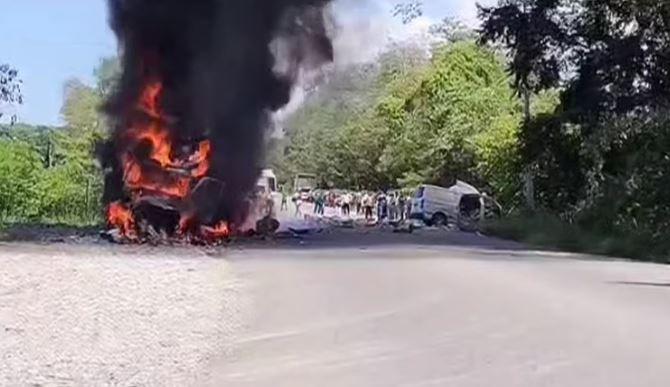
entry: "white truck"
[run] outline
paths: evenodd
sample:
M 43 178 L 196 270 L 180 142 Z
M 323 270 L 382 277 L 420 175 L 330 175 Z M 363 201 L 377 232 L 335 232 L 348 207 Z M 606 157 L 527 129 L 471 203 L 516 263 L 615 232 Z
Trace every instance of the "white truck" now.
M 264 169 L 261 171 L 261 175 L 257 183 L 257 187 L 261 188 L 262 187 L 265 192 L 277 192 L 277 187 L 276 176 L 272 169 Z
M 300 199 L 304 202 L 311 200 L 311 193 L 316 187 L 316 175 L 304 173 L 300 173 L 295 176 L 294 181 L 294 192 L 299 195 Z
M 272 169 L 263 169 L 260 177 L 257 183 L 257 187 L 258 191 L 262 191 L 263 193 L 268 194 L 272 197 L 275 206 L 279 206 L 282 200 L 283 194 L 278 191 L 277 180 L 275 175 Z

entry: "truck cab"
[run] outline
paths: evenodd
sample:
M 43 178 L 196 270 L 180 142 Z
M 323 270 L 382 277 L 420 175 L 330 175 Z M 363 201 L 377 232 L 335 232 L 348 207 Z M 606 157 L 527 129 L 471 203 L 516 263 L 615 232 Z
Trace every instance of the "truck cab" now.
M 272 169 L 263 169 L 257 183 L 257 191 L 265 193 L 270 195 L 275 203 L 275 205 L 279 205 L 281 202 L 283 194 L 278 191 L 277 180 L 275 175 Z

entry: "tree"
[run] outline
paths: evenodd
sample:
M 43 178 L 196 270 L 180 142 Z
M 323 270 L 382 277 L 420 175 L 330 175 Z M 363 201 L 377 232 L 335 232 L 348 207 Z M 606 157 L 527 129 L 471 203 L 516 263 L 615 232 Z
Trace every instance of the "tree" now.
M 670 104 L 670 71 L 667 64 L 670 56 L 670 3 L 641 0 L 586 0 L 578 2 L 550 0 L 504 0 L 498 6 L 479 10 L 483 23 L 481 41 L 500 44 L 510 55 L 510 69 L 518 87 L 536 92 L 557 86 L 558 104 L 552 109 L 554 96 L 535 106 L 539 108 L 533 115 L 530 103 L 526 103 L 526 122 L 520 134 L 520 162 L 533 173 L 537 199 L 542 207 L 570 220 L 605 233 L 643 235 L 660 245 L 665 232 L 670 201 L 663 193 L 668 182 L 667 148 L 668 130 L 667 108 Z
M 99 64 L 94 71 L 94 75 L 97 81 L 97 92 L 104 98 L 110 96 L 120 79 L 121 71 L 121 66 L 118 57 L 106 57 L 101 59 Z
M 39 155 L 45 168 L 50 168 L 62 161 L 63 155 L 57 147 L 58 135 L 60 128 L 41 125 L 36 126 L 19 123 L 0 127 L 0 137 L 10 141 L 18 142 L 32 146 Z
M 119 79 L 120 71 L 119 63 L 116 57 L 102 58 L 94 72 L 96 83 L 95 87 L 87 85 L 77 79 L 71 79 L 66 82 L 64 88 L 64 99 L 61 114 L 66 124 L 65 135 L 62 140 L 62 145 L 66 147 L 70 160 L 93 173 L 96 168 L 93 164 L 93 153 L 96 145 L 104 139 L 107 134 L 107 124 L 100 110 L 105 99 L 115 87 Z
M 556 86 L 560 78 L 561 64 L 561 58 L 568 39 L 567 32 L 561 22 L 565 16 L 559 12 L 560 0 L 503 0 L 496 7 L 479 7 L 479 16 L 482 21 L 480 36 L 482 43 L 497 42 L 502 42 L 510 59 L 509 70 L 514 76 L 514 88 L 524 99 L 524 117 L 526 121 L 531 120 L 530 109 L 531 94 L 541 90 Z
M 18 77 L 18 71 L 7 64 L 0 64 L 0 108 L 2 104 L 23 104 L 23 97 L 21 91 L 21 86 L 22 82 Z M 0 118 L 5 114 L 0 109 Z M 15 116 L 11 119 L 14 120 Z
M 0 221 L 22 221 L 65 222 L 79 224 L 99 220 L 101 214 L 100 199 L 102 192 L 102 180 L 100 171 L 93 154 L 96 144 L 106 136 L 106 123 L 99 107 L 107 95 L 113 90 L 118 79 L 118 60 L 107 57 L 95 70 L 96 83 L 93 87 L 75 79 L 65 83 L 61 113 L 66 125 L 62 127 L 35 126 L 20 124 L 2 127 L 0 131 Z M 0 86 L 2 90 L 0 102 L 18 103 L 22 102 L 15 71 L 6 66 L 0 66 Z
M 287 153 L 280 164 L 294 172 L 301 170 L 316 173 L 322 184 L 362 189 L 382 189 L 411 186 L 421 182 L 432 182 L 447 185 L 457 177 L 485 187 L 506 199 L 515 191 L 518 147 L 519 109 L 502 62 L 491 50 L 479 47 L 473 42 L 448 43 L 433 52 L 432 59 L 427 58 L 425 50 L 394 46 L 380 56 L 378 66 L 358 74 L 350 69 L 323 86 L 290 121 L 292 125 Z
M 66 124 L 61 141 L 62 146 L 66 147 L 69 161 L 78 164 L 83 168 L 91 168 L 93 161 L 93 152 L 95 145 L 105 137 L 105 129 L 99 109 L 102 102 L 100 94 L 93 88 L 84 84 L 80 80 L 73 79 L 65 83 L 64 102 L 61 113 Z
M 380 99 L 405 79 L 416 79 L 412 74 L 427 63 L 427 51 L 416 46 L 395 43 L 390 50 L 381 54 L 375 64 L 359 64 L 336 69 L 327 75 L 325 82 L 309 95 L 306 101 L 286 122 L 287 136 L 274 168 L 279 169 L 281 179 L 285 180 L 299 172 L 309 172 L 317 174 L 321 184 L 367 188 L 376 188 L 388 184 L 378 167 L 379 158 L 384 148 L 381 142 L 387 138 L 385 134 L 386 128 L 376 114 L 376 105 Z
M 476 39 L 477 35 L 476 31 L 471 28 L 461 21 L 452 17 L 445 17 L 440 21 L 429 26 L 429 33 L 441 44 L 448 42 L 455 42 Z M 403 24 L 408 24 L 423 15 L 423 2 L 418 0 L 408 2 L 399 3 L 394 6 L 392 13 L 394 17 L 399 17 Z
M 0 221 L 32 218 L 37 215 L 39 206 L 37 201 L 38 193 L 37 188 L 40 178 L 40 166 L 39 155 L 26 143 L 4 139 L 0 139 Z
M 452 42 L 450 43 L 461 41 L 476 40 L 477 36 L 477 32 L 459 20 L 452 17 L 445 17 L 438 23 L 433 24 L 429 28 L 430 33 L 442 42 Z
M 96 79 L 96 86 L 89 86 L 76 79 L 68 80 L 64 87 L 64 100 L 61 113 L 66 125 L 59 133 L 57 145 L 64 155 L 64 161 L 46 172 L 42 184 L 42 202 L 45 212 L 60 219 L 79 219 L 90 220 L 101 213 L 100 202 L 103 187 L 100 166 L 95 162 L 94 152 L 97 146 L 107 135 L 107 123 L 100 109 L 103 102 L 116 86 L 119 78 L 119 64 L 117 58 L 103 58 L 94 72 Z M 71 211 L 73 203 L 77 204 L 78 211 Z
M 400 17 L 403 23 L 404 24 L 408 24 L 417 18 L 421 17 L 423 14 L 423 2 L 418 0 L 414 0 L 409 2 L 403 3 L 399 3 L 395 5 L 392 12 L 394 17 Z
M 497 6 L 479 9 L 482 22 L 480 36 L 482 43 L 500 43 L 510 56 L 510 71 L 513 75 L 515 87 L 522 95 L 525 91 L 534 92 L 558 86 L 560 82 L 565 87 L 561 96 L 561 109 L 571 122 L 580 123 L 593 127 L 605 116 L 614 114 L 643 113 L 649 109 L 665 105 L 670 98 L 670 72 L 667 65 L 667 59 L 670 52 L 670 3 L 639 0 L 587 0 L 577 3 L 558 0 L 504 0 Z M 526 97 L 526 120 L 530 118 L 530 98 Z
M 666 105 L 670 99 L 670 71 L 667 66 L 670 53 L 670 3 L 638 0 L 590 0 L 585 2 L 578 17 L 573 19 L 570 28 L 573 32 L 571 52 L 571 67 L 575 69 L 573 76 L 569 77 L 567 87 L 562 97 L 564 107 L 573 122 L 582 122 L 592 126 L 604 117 L 614 115 L 645 114 L 654 109 Z
M 513 93 L 508 84 L 508 78 L 502 63 L 491 51 L 477 47 L 474 43 L 463 42 L 445 46 L 435 53 L 430 67 L 420 76 L 416 87 L 400 98 L 392 96 L 382 101 L 377 110 L 391 128 L 391 138 L 382 158 L 385 169 L 400 182 L 416 179 L 417 175 L 424 181 L 448 185 L 457 178 L 466 180 L 484 187 L 489 186 L 498 194 L 510 190 L 502 186 L 511 182 L 505 180 L 513 171 L 496 169 L 493 164 L 499 163 L 501 153 L 515 152 L 518 123 L 518 106 L 513 98 Z M 507 168 L 512 168 L 514 163 L 507 163 Z M 499 177 L 501 172 L 506 177 Z M 501 148 L 491 147 L 495 144 Z

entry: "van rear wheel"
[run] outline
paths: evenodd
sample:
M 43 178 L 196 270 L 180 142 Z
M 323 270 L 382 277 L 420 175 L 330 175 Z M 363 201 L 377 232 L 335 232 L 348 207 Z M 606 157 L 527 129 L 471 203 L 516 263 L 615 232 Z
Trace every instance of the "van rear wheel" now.
M 439 227 L 447 225 L 447 218 L 444 214 L 440 213 L 437 213 L 432 216 L 431 221 L 431 225 Z

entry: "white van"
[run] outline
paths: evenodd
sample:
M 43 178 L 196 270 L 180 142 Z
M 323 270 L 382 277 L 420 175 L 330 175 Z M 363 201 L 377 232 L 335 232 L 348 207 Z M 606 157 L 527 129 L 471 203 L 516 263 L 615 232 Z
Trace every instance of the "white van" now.
M 480 195 L 479 191 L 474 187 L 464 182 L 457 180 L 456 184 L 448 188 L 431 185 L 421 185 L 417 190 L 415 196 L 412 200 L 412 205 L 410 218 L 423 220 L 426 224 L 440 226 L 448 224 L 449 222 L 456 223 L 458 222 L 461 198 L 465 195 Z

